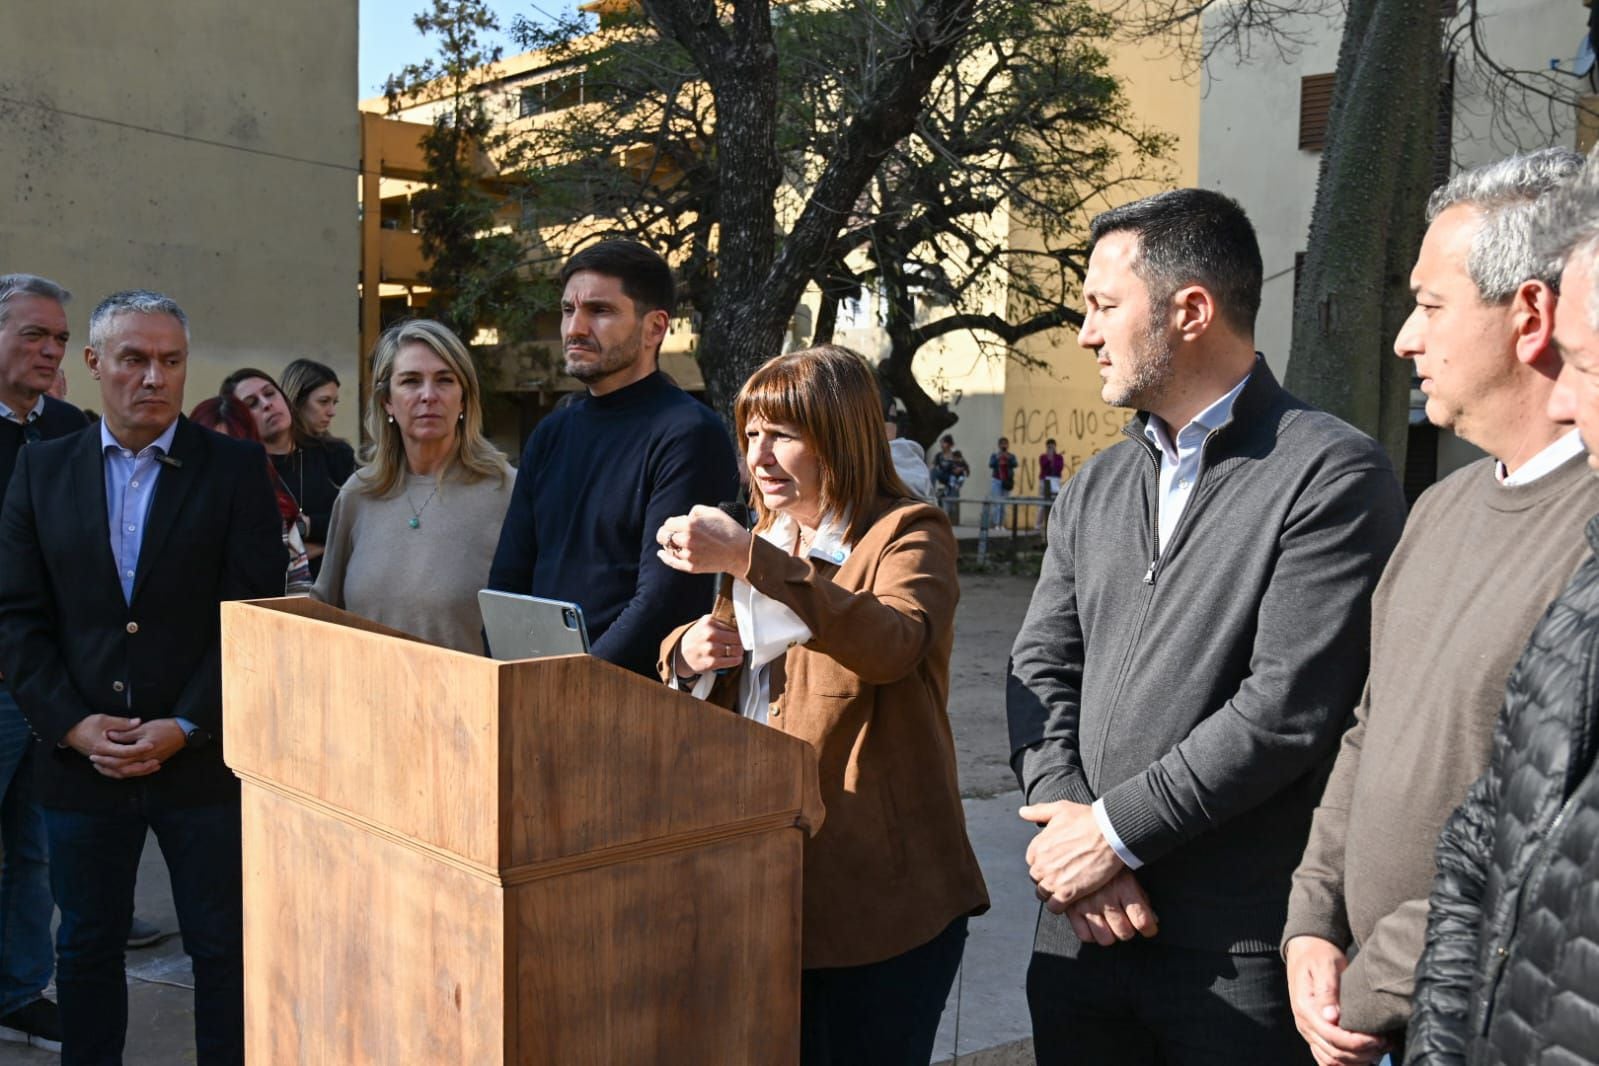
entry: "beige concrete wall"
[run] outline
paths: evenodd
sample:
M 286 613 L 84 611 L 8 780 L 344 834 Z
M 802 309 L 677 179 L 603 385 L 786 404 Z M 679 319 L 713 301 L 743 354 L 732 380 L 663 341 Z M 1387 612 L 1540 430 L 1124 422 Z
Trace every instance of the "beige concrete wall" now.
M 348 388 L 334 432 L 355 437 L 357 218 L 351 190 L 359 155 L 356 109 L 357 14 L 355 0 L 277 0 L 269 4 L 221 4 L 211 0 L 118 4 L 94 0 L 55 0 L 51 3 L 0 3 L 0 189 L 0 269 L 43 273 L 75 292 L 69 311 L 75 351 L 68 361 L 71 400 L 98 409 L 98 396 L 79 358 L 91 308 L 103 295 L 118 289 L 147 286 L 170 293 L 191 316 L 192 356 L 186 407 L 209 395 L 229 369 L 254 364 L 273 372 L 302 355 L 333 365 Z

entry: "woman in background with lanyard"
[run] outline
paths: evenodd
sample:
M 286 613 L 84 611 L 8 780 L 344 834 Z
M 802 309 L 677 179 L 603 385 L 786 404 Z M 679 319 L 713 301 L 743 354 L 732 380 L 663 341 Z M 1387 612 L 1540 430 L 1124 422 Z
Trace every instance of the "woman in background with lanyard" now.
M 313 576 L 319 572 L 332 506 L 341 486 L 355 470 L 354 451 L 342 441 L 320 438 L 311 433 L 298 413 L 292 409 L 275 379 L 264 371 L 246 367 L 229 375 L 223 382 L 219 394 L 249 412 L 277 473 L 310 521 L 305 540 Z

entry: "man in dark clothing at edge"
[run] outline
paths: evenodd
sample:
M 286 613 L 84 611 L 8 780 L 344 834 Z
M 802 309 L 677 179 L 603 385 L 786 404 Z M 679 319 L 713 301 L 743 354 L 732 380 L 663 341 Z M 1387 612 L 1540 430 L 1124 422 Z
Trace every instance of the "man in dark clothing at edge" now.
M 54 907 L 50 886 L 45 824 L 33 781 L 33 734 L 4 679 L 0 674 L 0 942 L 0 1041 L 12 1040 L 59 1051 L 60 1029 L 56 1004 L 43 995 L 55 966 L 51 924 Z M 71 297 L 65 288 L 31 273 L 0 275 L 0 500 L 7 489 L 21 449 L 28 443 L 70 435 L 86 427 L 86 418 L 78 408 L 46 394 L 63 360 L 70 334 L 64 305 Z
M 1044 904 L 1027 979 L 1039 1066 L 1067 1063 L 1309 1063 L 1312 1055 L 1295 1030 L 1279 946 L 1289 889 L 1326 771 L 1366 673 L 1371 592 L 1403 526 L 1404 502 L 1389 462 L 1376 442 L 1283 391 L 1252 344 L 1263 270 L 1254 231 L 1238 204 L 1215 192 L 1182 188 L 1117 208 L 1094 219 L 1080 343 L 1097 354 L 1105 403 L 1138 409 L 1123 442 L 1092 458 L 1065 486 L 1053 506 L 1042 573 L 1013 652 L 1007 694 L 1012 760 L 1028 804 L 1020 814 L 1044 827 L 1028 848 L 1029 871 Z
M 734 498 L 739 483 L 729 434 L 712 411 L 681 390 L 658 370 L 658 355 L 675 301 L 675 283 L 668 264 L 639 242 L 611 239 L 582 250 L 562 267 L 562 337 L 566 372 L 586 384 L 588 395 L 542 420 L 526 445 L 489 578 L 489 588 L 575 602 L 582 606 L 594 655 L 652 678 L 662 636 L 708 610 L 714 594 L 714 575 L 681 575 L 659 563 L 654 534 L 666 518 Z

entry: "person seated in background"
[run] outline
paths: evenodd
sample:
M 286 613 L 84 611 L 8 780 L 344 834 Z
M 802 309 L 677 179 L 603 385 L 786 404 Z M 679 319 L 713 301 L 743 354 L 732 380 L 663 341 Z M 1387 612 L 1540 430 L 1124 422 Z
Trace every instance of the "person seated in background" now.
M 373 393 L 365 421 L 374 444 L 371 461 L 346 480 L 333 507 L 324 563 L 311 595 L 316 599 L 443 646 L 474 653 L 483 652 L 477 593 L 486 583 L 515 479 L 507 460 L 482 434 L 482 393 L 469 352 L 449 328 L 430 320 L 413 320 L 394 325 L 381 336 L 373 352 Z
M 285 589 L 285 595 L 300 595 L 309 592 L 311 584 L 310 571 L 303 537 L 309 523 L 284 485 L 269 460 L 268 467 L 274 494 L 274 501 L 283 520 L 283 546 L 288 555 Z M 260 443 L 254 421 L 240 406 L 221 397 L 209 397 L 195 406 L 188 416 L 195 424 L 226 436 Z
M 805 845 L 800 1059 L 807 1066 L 868 1062 L 878 1066 L 925 1066 L 964 947 L 967 919 L 989 907 L 984 880 L 967 838 L 947 709 L 954 612 L 959 595 L 955 541 L 946 515 L 914 498 L 896 472 L 885 436 L 873 372 L 858 354 L 830 345 L 781 355 L 757 370 L 736 398 L 734 415 L 749 471 L 758 520 L 754 534 L 716 508 L 700 506 L 666 521 L 656 533 L 661 563 L 683 573 L 734 575 L 730 603 L 666 636 L 657 666 L 664 681 L 809 742 L 817 751 L 826 821 Z
M 305 541 L 313 580 L 319 571 L 334 500 L 356 466 L 353 450 L 345 442 L 317 437 L 290 406 L 277 382 L 265 372 L 254 368 L 243 368 L 225 377 L 218 394 L 243 407 L 253 417 L 260 438 L 280 478 L 294 498 L 300 511 L 310 519 Z
M 339 401 L 341 383 L 335 372 L 325 364 L 307 359 L 297 359 L 285 366 L 280 379 L 283 393 L 291 408 L 299 417 L 311 435 L 321 440 L 341 444 L 346 443 L 331 435 L 331 428 Z

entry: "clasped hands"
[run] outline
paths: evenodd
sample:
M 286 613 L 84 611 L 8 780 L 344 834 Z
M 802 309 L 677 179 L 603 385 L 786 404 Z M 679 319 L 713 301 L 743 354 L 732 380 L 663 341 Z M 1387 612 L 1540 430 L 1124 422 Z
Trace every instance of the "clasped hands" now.
M 99 773 L 116 780 L 146 776 L 159 770 L 162 764 L 186 744 L 187 739 L 179 723 L 169 718 L 146 721 L 103 714 L 91 714 L 77 723 L 64 737 L 64 743 L 87 757 Z
M 687 573 L 741 572 L 749 555 L 751 535 L 742 525 L 717 508 L 697 504 L 688 514 L 667 519 L 658 530 L 655 538 L 659 548 L 657 555 L 661 562 L 672 569 Z
M 1139 936 L 1153 937 L 1158 930 L 1158 920 L 1140 884 L 1105 839 L 1088 805 L 1066 801 L 1022 806 L 1018 815 L 1043 827 L 1030 843 L 1025 856 L 1043 906 L 1054 914 L 1066 914 L 1079 940 L 1107 946 Z

